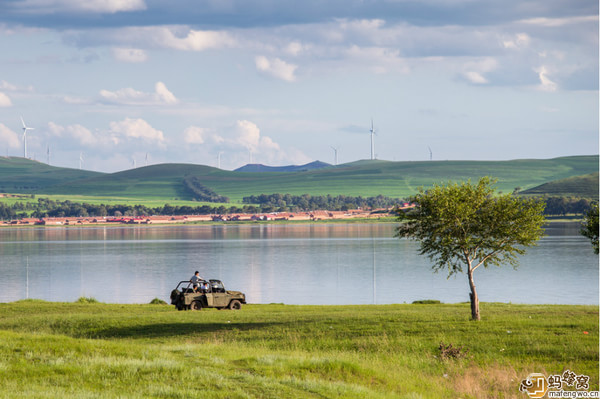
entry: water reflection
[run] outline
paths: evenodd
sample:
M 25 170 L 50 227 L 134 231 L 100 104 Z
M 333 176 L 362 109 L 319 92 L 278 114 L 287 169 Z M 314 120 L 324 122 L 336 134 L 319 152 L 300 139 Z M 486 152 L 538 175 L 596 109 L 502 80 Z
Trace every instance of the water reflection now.
M 177 281 L 189 278 L 196 269 L 205 277 L 222 279 L 228 288 L 244 291 L 252 303 L 345 304 L 398 303 L 424 299 L 438 299 L 444 302 L 468 301 L 468 286 L 464 274 L 448 279 L 445 273 L 432 274 L 428 258 L 418 255 L 418 242 L 393 238 L 394 224 L 293 224 L 284 225 L 148 226 L 84 228 L 56 228 L 0 229 L 0 270 L 3 276 L 0 286 L 0 301 L 12 301 L 29 297 L 55 301 L 72 301 L 81 296 L 92 296 L 101 301 L 121 303 L 145 303 L 156 297 L 165 299 Z M 508 266 L 476 271 L 476 281 L 481 300 L 523 303 L 598 303 L 598 257 L 593 254 L 589 242 L 578 234 L 577 224 L 552 224 L 539 246 L 529 249 L 517 271 Z

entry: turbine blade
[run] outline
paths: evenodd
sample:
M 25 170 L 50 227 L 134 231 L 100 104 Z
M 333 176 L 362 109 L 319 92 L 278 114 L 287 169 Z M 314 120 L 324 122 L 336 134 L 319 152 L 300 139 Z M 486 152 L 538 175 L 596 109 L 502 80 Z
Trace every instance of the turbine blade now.
M 23 126 L 23 128 L 26 128 L 26 125 L 24 121 L 22 116 L 21 115 L 21 119 Z

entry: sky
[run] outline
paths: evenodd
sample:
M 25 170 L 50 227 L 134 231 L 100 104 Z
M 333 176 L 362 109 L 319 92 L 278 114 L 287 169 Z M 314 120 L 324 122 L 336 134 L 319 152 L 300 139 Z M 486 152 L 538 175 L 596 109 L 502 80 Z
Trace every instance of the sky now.
M 321 161 L 342 163 L 371 158 L 371 124 L 373 120 L 375 158 L 389 161 L 543 159 L 564 156 L 598 154 L 599 103 L 598 98 L 598 0 L 277 0 L 0 0 L 0 156 L 24 156 L 23 120 L 27 127 L 27 157 L 56 166 L 111 172 L 160 163 L 194 163 L 231 170 L 252 162 L 275 166 Z

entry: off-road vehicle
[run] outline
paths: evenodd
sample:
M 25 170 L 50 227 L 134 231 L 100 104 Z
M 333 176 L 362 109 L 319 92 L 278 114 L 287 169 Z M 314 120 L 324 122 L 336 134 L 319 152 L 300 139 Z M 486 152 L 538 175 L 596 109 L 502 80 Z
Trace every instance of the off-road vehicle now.
M 193 283 L 190 281 L 181 281 L 171 293 L 170 297 L 171 303 L 179 310 L 200 310 L 203 308 L 210 308 L 238 310 L 241 309 L 242 304 L 246 304 L 245 294 L 238 291 L 227 291 L 220 280 L 211 279 L 207 281 L 203 280 Z

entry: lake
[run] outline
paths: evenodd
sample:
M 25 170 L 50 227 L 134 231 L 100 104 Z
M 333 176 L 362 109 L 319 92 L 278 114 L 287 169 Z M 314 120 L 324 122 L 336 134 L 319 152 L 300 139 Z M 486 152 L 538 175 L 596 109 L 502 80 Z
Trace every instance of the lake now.
M 467 275 L 460 274 L 448 279 L 446 272 L 432 273 L 429 258 L 418 255 L 418 243 L 411 240 L 393 238 L 395 224 L 335 224 L 194 225 L 63 228 L 0 228 L 0 302 L 7 302 L 30 298 L 52 301 L 74 301 L 81 296 L 93 297 L 102 302 L 117 303 L 147 303 L 155 297 L 168 301 L 169 293 L 180 280 L 188 280 L 197 269 L 203 277 L 221 279 L 228 289 L 244 291 L 249 303 L 320 304 L 370 304 L 407 303 L 424 299 L 435 299 L 448 303 L 469 301 Z M 540 304 L 598 304 L 599 286 L 598 256 L 594 254 L 590 242 L 578 234 L 579 225 L 575 223 L 552 223 L 538 246 L 530 248 L 520 259 L 520 267 L 515 271 L 511 266 L 480 268 L 474 273 L 480 301 Z

